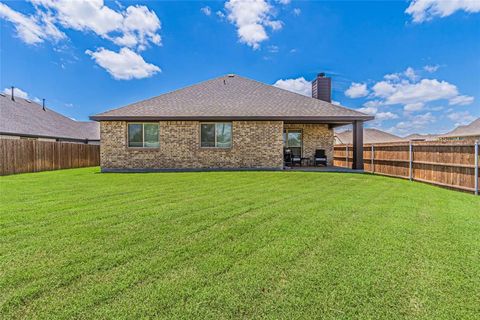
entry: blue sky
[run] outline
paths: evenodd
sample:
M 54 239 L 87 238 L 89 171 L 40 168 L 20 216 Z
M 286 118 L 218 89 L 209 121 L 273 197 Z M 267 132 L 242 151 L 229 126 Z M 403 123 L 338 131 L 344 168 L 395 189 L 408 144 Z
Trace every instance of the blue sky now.
M 342 1 L 236 0 L 209 2 L 195 1 L 117 1 L 113 2 L 73 0 L 33 0 L 28 2 L 0 1 L 1 42 L 0 47 L 0 89 L 16 86 L 31 99 L 46 98 L 48 107 L 79 120 L 87 120 L 88 116 L 224 74 L 234 73 L 308 95 L 310 82 L 318 72 L 325 72 L 333 78 L 333 100 L 345 106 L 376 115 L 378 119 L 368 125 L 399 134 L 445 132 L 460 124 L 465 124 L 480 116 L 480 1 L 440 0 L 392 1 Z

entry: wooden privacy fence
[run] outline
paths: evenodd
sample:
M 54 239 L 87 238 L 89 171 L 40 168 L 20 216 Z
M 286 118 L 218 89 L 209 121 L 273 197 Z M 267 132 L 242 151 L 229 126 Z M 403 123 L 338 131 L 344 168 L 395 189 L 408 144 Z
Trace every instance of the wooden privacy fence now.
M 436 142 L 418 142 L 412 143 L 406 142 L 374 144 L 365 144 L 363 153 L 364 159 L 364 168 L 366 172 L 409 179 L 413 181 L 419 181 L 462 190 L 474 192 L 478 195 L 479 183 L 478 165 L 479 167 L 478 143 L 470 144 L 434 141 Z M 353 145 L 335 145 L 334 150 L 334 165 L 341 167 L 351 167 L 353 159 Z
M 72 143 L 60 142 L 51 142 L 34 140 L 14 139 L 0 139 L 0 175 L 6 175 L 19 173 L 32 172 L 93 166 L 98 166 L 100 162 L 100 149 L 99 145 L 93 145 Z

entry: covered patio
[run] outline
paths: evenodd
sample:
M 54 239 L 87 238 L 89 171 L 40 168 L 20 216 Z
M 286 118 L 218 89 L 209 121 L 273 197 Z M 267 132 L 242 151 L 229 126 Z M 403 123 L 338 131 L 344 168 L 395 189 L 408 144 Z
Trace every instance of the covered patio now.
M 302 170 L 323 171 L 334 170 L 333 163 L 333 153 L 334 137 L 333 128 L 350 124 L 353 126 L 353 161 L 351 169 L 361 171 L 364 169 L 363 151 L 363 120 L 341 119 L 337 118 L 333 120 L 325 119 L 321 121 L 315 120 L 296 122 L 284 121 L 283 136 L 283 147 L 284 169 L 295 169 Z

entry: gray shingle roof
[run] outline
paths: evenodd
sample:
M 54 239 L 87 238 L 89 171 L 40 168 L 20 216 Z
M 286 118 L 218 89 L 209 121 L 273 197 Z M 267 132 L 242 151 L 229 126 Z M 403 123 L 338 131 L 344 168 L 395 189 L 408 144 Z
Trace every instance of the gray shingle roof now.
M 15 97 L 15 101 L 12 101 L 10 95 L 0 95 L 0 133 L 4 133 L 43 137 L 62 138 L 84 140 L 100 140 L 99 123 L 89 121 L 87 122 L 75 121 L 48 108 L 44 111 L 41 105 L 34 102 L 19 97 Z
M 411 140 L 432 141 L 438 140 L 439 135 L 435 134 L 419 134 L 413 133 L 415 134 L 411 134 L 404 137 L 404 139 L 408 141 Z
M 376 129 L 370 128 L 365 128 L 363 131 L 363 141 L 368 144 L 373 143 L 380 143 L 397 142 L 405 140 L 398 136 Z M 335 144 L 352 144 L 353 138 L 353 134 L 351 130 L 338 133 L 335 133 Z
M 460 126 L 453 130 L 445 134 L 439 136 L 442 137 L 452 137 L 473 136 L 480 136 L 480 117 L 469 124 L 468 125 Z
M 228 119 L 296 120 L 372 120 L 371 116 L 349 109 L 316 99 L 298 94 L 256 81 L 235 75 L 228 75 L 210 80 L 139 102 L 89 117 L 94 120 L 149 119 Z

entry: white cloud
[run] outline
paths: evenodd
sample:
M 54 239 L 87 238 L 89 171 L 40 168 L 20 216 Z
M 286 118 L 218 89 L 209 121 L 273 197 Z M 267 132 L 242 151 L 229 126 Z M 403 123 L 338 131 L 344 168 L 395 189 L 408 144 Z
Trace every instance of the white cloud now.
M 267 46 L 269 47 L 267 48 L 270 53 L 278 53 L 279 51 L 279 47 L 275 45 L 269 45 L 271 46 Z
M 312 91 L 311 82 L 307 81 L 305 78 L 301 77 L 300 78 L 294 79 L 284 79 L 286 80 L 281 79 L 275 82 L 274 85 L 275 86 L 279 88 L 283 89 L 311 97 Z
M 95 52 L 87 49 L 86 53 L 92 56 L 99 65 L 103 67 L 117 79 L 128 79 L 148 77 L 161 70 L 156 66 L 145 62 L 141 56 L 125 48 L 129 48 L 139 52 L 144 50 L 150 45 L 161 45 L 161 37 L 159 33 L 161 23 L 155 12 L 142 5 L 131 5 L 125 8 L 117 3 L 118 9 L 113 9 L 104 4 L 104 0 L 29 0 L 34 6 L 34 13 L 28 16 L 13 10 L 0 2 L 0 17 L 12 22 L 15 26 L 19 37 L 25 42 L 31 44 L 41 43 L 46 40 L 59 40 L 67 37 L 58 27 L 92 33 L 102 38 L 110 41 L 122 48 L 119 53 L 101 48 Z M 115 67 L 119 64 L 125 66 L 126 70 L 120 70 Z M 113 61 L 106 61 L 105 57 L 113 58 Z
M 380 98 L 386 98 L 393 94 L 396 90 L 394 86 L 394 84 L 389 81 L 380 81 L 375 84 L 372 88 L 373 92 L 373 95 Z
M 105 35 L 110 32 L 118 30 L 123 20 L 122 14 L 104 5 L 103 0 L 95 0 L 91 1 L 85 0 L 77 0 L 73 1 L 65 0 L 31 0 L 31 2 L 39 7 L 43 7 L 55 12 L 56 18 L 60 24 L 66 27 L 82 31 L 92 31 L 98 35 Z
M 225 18 L 225 14 L 221 11 L 219 9 L 216 13 L 217 16 L 221 19 Z
M 404 107 L 404 111 L 407 112 L 414 112 L 421 111 L 424 107 L 424 103 L 420 102 L 416 102 L 418 103 L 414 103 L 406 104 Z
M 390 82 L 397 82 L 403 79 L 413 81 L 417 80 L 419 77 L 416 72 L 412 67 L 407 67 L 407 69 L 400 73 L 385 74 L 384 79 Z
M 454 97 L 449 100 L 449 105 L 468 105 L 474 102 L 474 98 L 475 97 L 463 95 L 459 95 L 455 97 Z
M 414 69 L 410 67 L 409 67 L 404 71 L 404 75 L 409 79 L 412 81 L 415 81 L 417 78 L 418 77 Z
M 390 120 L 397 119 L 398 117 L 398 115 L 394 113 L 390 112 L 379 112 L 375 114 L 375 120 L 379 121 Z
M 473 13 L 480 12 L 480 1 L 476 0 L 412 0 L 409 6 L 405 11 L 405 13 L 410 14 L 412 18 L 415 23 L 419 23 L 433 19 L 435 17 L 445 17 L 449 16 L 459 10 L 463 10 L 469 13 Z
M 299 8 L 295 8 L 293 9 L 293 13 L 295 16 L 299 16 L 301 13 L 301 9 Z
M 210 16 L 212 12 L 210 7 L 208 6 L 204 6 L 206 7 L 203 7 L 199 10 L 203 11 L 201 12 L 207 16 Z
M 131 43 L 131 47 L 138 45 L 139 49 L 142 50 L 150 43 L 157 45 L 161 45 L 161 37 L 157 32 L 161 27 L 161 23 L 155 13 L 144 6 L 140 6 L 129 6 L 123 14 L 124 17 L 122 25 L 120 29 L 124 34 L 136 38 L 136 43 Z
M 375 115 L 375 121 L 372 123 L 388 120 L 400 119 L 397 106 L 402 106 L 404 111 L 401 119 L 396 126 L 391 127 L 388 131 L 398 134 L 406 134 L 429 129 L 437 120 L 437 116 L 431 112 L 440 112 L 446 108 L 437 104 L 431 105 L 431 102 L 441 101 L 445 102 L 448 101 L 450 105 L 465 105 L 473 103 L 475 97 L 461 95 L 457 86 L 444 80 L 430 79 L 421 79 L 419 74 L 413 68 L 409 67 L 403 72 L 387 74 L 379 81 L 371 87 L 371 93 L 366 97 L 367 101 L 357 110 L 368 114 Z M 436 66 L 425 66 L 423 69 L 428 72 L 434 72 L 439 68 Z M 448 109 L 446 113 L 454 113 L 454 109 Z M 389 110 L 381 110 L 384 108 L 396 108 Z M 471 117 L 467 117 L 465 121 L 471 121 Z M 417 114 L 422 111 L 422 114 Z
M 230 0 L 225 3 L 225 7 L 228 14 L 228 20 L 237 27 L 237 34 L 241 42 L 246 44 L 254 49 L 259 49 L 260 43 L 268 39 L 267 30 L 264 28 L 269 27 L 274 30 L 282 29 L 282 22 L 277 20 L 272 20 L 273 8 L 266 0 Z
M 430 73 L 432 73 L 436 72 L 439 68 L 439 66 L 437 65 L 426 65 L 422 68 L 426 71 Z
M 400 74 L 398 73 L 394 73 L 392 74 L 388 74 L 384 75 L 384 79 L 390 81 L 396 81 L 400 80 Z
M 140 79 L 150 77 L 158 72 L 161 72 L 160 68 L 152 64 L 148 63 L 138 54 L 128 48 L 123 48 L 118 52 L 119 53 L 102 48 L 94 52 L 87 50 L 86 53 L 92 57 L 98 65 L 107 70 L 115 79 L 120 80 Z
M 353 98 L 358 98 L 367 96 L 369 92 L 368 93 L 367 85 L 364 83 L 357 83 L 353 82 L 349 88 L 345 91 L 345 95 L 348 97 Z
M 371 100 L 366 102 L 362 105 L 365 107 L 373 107 L 377 108 L 381 106 L 382 104 L 383 106 L 383 102 L 379 100 Z
M 24 91 L 19 88 L 14 88 L 14 95 L 15 97 L 19 97 L 24 99 L 28 99 L 28 93 Z M 3 91 L 6 95 L 11 96 L 11 88 L 5 88 Z
M 128 6 L 125 10 L 117 11 L 105 5 L 103 0 L 77 0 L 73 1 L 69 0 L 30 0 L 36 7 L 38 12 L 42 11 L 41 8 L 51 13 L 53 18 L 52 22 L 60 23 L 63 27 L 86 32 L 92 32 L 121 46 L 135 47 L 139 50 L 144 50 L 149 43 L 157 45 L 161 45 L 161 38 L 158 32 L 161 27 L 160 21 L 154 12 L 150 10 L 145 6 L 136 5 Z
M 468 124 L 475 120 L 477 118 L 473 116 L 467 111 L 463 112 L 456 112 L 448 114 L 447 116 L 451 121 L 455 122 L 455 126 L 464 125 Z
M 44 42 L 46 40 L 50 40 L 57 41 L 66 38 L 66 35 L 62 32 L 54 25 L 52 16 L 43 12 L 38 12 L 33 16 L 27 16 L 12 9 L 8 6 L 0 2 L 0 18 L 10 21 L 15 27 L 18 37 L 27 44 L 36 44 Z
M 432 124 L 436 121 L 436 117 L 430 112 L 412 117 L 407 120 L 399 122 L 392 128 L 388 131 L 395 132 L 399 134 L 408 134 L 420 131 L 423 132 L 428 129 L 428 126 Z
M 374 115 L 378 112 L 378 108 L 373 106 L 364 106 L 364 107 L 357 109 L 357 111 L 368 114 L 373 115 Z
M 473 97 L 463 95 L 459 95 L 458 87 L 448 82 L 435 79 L 422 79 L 418 81 L 418 77 L 413 68 L 409 67 L 403 73 L 398 73 L 388 74 L 384 76 L 385 80 L 377 82 L 372 88 L 372 96 L 381 99 L 379 104 L 388 105 L 404 104 L 404 112 L 414 112 L 422 110 L 427 102 L 440 100 L 449 100 L 449 105 L 465 105 L 470 104 L 474 101 Z M 433 71 L 438 67 L 425 66 L 424 68 Z
M 276 2 L 277 2 L 284 5 L 288 5 L 291 1 L 292 0 L 276 0 Z
M 376 116 L 375 117 L 375 121 L 371 124 L 380 125 L 382 121 L 397 119 L 398 115 L 394 113 L 390 112 L 378 112 L 378 105 L 370 104 L 364 104 L 364 107 L 357 109 L 357 111 L 367 114 Z
M 382 81 L 377 83 L 372 87 L 374 95 L 377 97 L 385 98 L 385 105 L 404 104 L 411 104 L 421 102 L 425 103 L 431 101 L 445 99 L 450 99 L 458 95 L 458 90 L 456 86 L 445 81 L 439 81 L 435 79 L 422 79 L 421 81 L 415 83 L 402 81 L 398 83 L 394 83 L 386 81 Z

